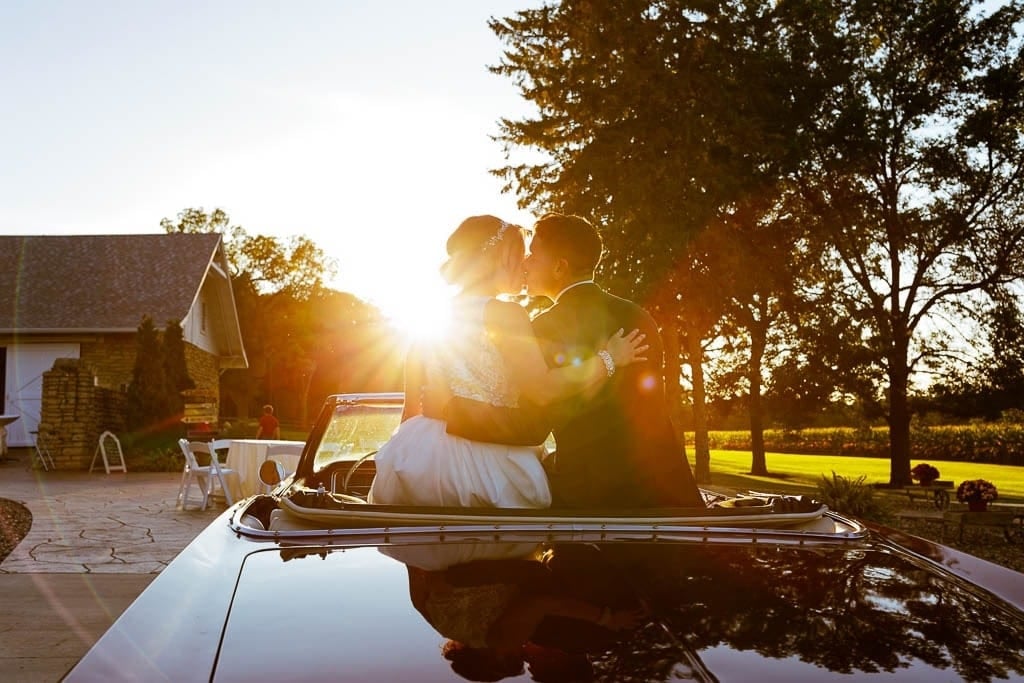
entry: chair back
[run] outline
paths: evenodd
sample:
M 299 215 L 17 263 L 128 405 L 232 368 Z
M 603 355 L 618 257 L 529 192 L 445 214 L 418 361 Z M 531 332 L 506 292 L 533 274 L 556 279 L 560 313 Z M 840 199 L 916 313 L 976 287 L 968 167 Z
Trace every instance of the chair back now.
M 232 439 L 217 439 L 209 442 L 210 449 L 214 452 L 224 452 L 228 451 L 232 442 Z
M 182 438 L 178 440 L 179 446 L 183 453 L 186 461 L 186 464 L 189 470 L 197 470 L 199 466 L 196 458 L 191 446 L 193 445 L 186 439 Z
M 213 448 L 211 442 L 199 441 L 189 441 L 188 445 L 194 456 L 200 454 L 208 455 L 210 460 L 209 466 L 211 471 L 218 472 L 221 468 L 221 464 Z

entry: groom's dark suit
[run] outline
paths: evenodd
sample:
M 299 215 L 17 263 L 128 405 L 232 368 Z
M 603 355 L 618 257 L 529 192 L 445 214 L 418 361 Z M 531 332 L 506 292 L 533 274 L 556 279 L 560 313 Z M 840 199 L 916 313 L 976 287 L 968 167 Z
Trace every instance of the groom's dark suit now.
M 566 290 L 557 303 L 534 320 L 533 328 L 549 366 L 559 366 L 592 357 L 615 331 L 639 329 L 646 335 L 648 361 L 619 368 L 609 380 L 587 394 L 581 394 L 543 408 L 522 401 L 519 409 L 500 408 L 463 398 L 453 398 L 447 408 L 447 432 L 473 440 L 521 445 L 541 443 L 551 431 L 556 441 L 555 466 L 549 470 L 555 507 L 614 507 L 705 506 L 668 418 L 662 374 L 663 351 L 658 330 L 651 316 L 634 303 L 610 294 L 591 282 Z

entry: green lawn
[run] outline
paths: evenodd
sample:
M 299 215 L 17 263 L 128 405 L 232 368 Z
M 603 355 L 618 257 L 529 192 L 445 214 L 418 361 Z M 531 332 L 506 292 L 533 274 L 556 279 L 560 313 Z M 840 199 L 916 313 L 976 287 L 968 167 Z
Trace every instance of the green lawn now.
M 766 453 L 766 461 L 770 475 L 766 477 L 749 475 L 751 456 L 749 452 L 714 450 L 710 454 L 711 485 L 740 490 L 761 490 L 770 492 L 809 493 L 815 489 L 822 475 L 830 477 L 833 471 L 838 475 L 854 479 L 864 475 L 866 483 L 888 483 L 890 463 L 887 459 Z M 950 480 L 956 485 L 967 479 L 986 479 L 997 487 L 999 495 L 998 502 L 1024 503 L 1024 467 L 962 462 L 928 461 L 940 470 L 942 480 Z M 689 449 L 688 456 L 693 465 L 693 452 Z M 920 461 L 912 459 L 912 465 Z

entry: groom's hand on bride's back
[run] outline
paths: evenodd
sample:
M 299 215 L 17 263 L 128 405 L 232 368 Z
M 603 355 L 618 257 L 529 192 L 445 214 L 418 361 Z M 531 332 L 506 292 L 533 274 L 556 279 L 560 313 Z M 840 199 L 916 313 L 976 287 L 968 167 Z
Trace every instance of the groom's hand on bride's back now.
M 452 393 L 446 383 L 434 384 L 427 383 L 421 387 L 421 405 L 423 415 L 429 418 L 444 420 L 447 416 L 447 407 L 452 397 Z

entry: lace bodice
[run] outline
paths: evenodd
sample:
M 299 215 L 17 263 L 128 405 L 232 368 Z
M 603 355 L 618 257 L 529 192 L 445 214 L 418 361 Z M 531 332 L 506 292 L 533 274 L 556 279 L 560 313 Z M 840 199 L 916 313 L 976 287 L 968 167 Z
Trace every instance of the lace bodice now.
M 509 376 L 503 358 L 483 320 L 484 309 L 490 298 L 476 297 L 471 299 L 462 298 L 457 301 L 450 334 L 434 348 L 429 371 L 438 373 L 448 385 L 454 395 L 504 407 L 514 407 L 518 405 L 519 391 L 513 380 Z
M 430 596 L 424 608 L 433 627 L 444 637 L 456 640 L 471 647 L 480 648 L 487 647 L 487 634 L 490 628 L 505 611 L 514 597 L 518 594 L 518 587 L 510 584 L 488 584 L 476 586 L 458 587 Z

